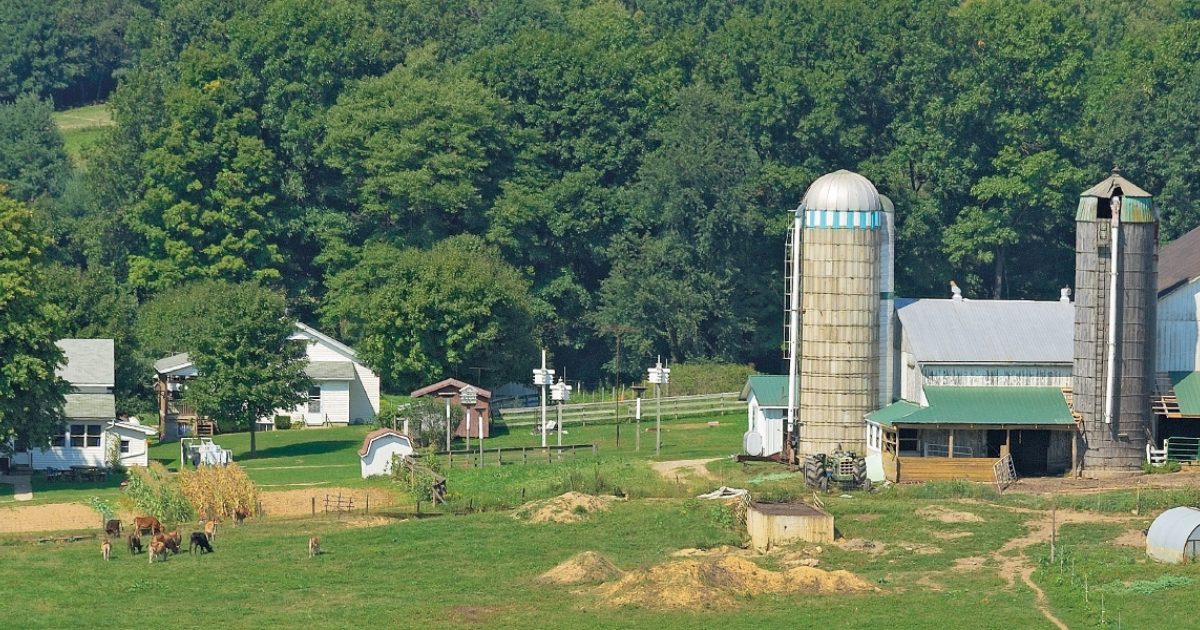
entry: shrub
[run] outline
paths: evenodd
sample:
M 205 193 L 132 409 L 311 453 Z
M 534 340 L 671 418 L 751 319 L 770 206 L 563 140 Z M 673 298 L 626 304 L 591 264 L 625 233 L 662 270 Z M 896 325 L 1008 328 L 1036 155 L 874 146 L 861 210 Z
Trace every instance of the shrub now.
M 234 463 L 224 466 L 203 466 L 193 469 L 183 469 L 179 475 L 179 484 L 184 495 L 197 514 L 209 519 L 231 517 L 238 508 L 254 514 L 258 499 L 258 490 L 242 468 Z
M 122 499 L 130 509 L 140 514 L 154 516 L 165 522 L 178 522 L 190 520 L 194 514 L 193 507 L 181 491 L 179 480 L 170 474 L 160 462 L 152 461 L 148 467 L 132 466 L 127 472 L 127 485 Z
M 418 501 L 433 501 L 433 486 L 436 475 L 440 474 L 440 464 L 434 456 L 432 448 L 424 448 L 419 451 L 417 462 L 419 462 L 412 471 L 402 463 L 403 457 L 398 454 L 393 456 L 391 469 L 393 479 L 403 483 L 413 498 Z
M 710 394 L 740 391 L 750 375 L 756 372 L 753 366 L 705 361 L 694 361 L 671 365 L 669 392 L 671 396 Z M 652 396 L 653 387 L 647 393 Z
M 292 419 L 290 416 L 282 415 L 276 415 L 274 418 L 274 424 L 276 429 L 281 430 L 289 430 L 292 426 Z
M 1151 464 L 1147 462 L 1143 462 L 1142 467 L 1143 472 L 1150 474 L 1163 474 L 1179 472 L 1182 467 L 1179 461 L 1169 460 L 1161 464 Z
M 86 504 L 94 510 L 101 516 L 101 520 L 106 522 L 114 518 L 115 510 L 113 506 L 108 502 L 96 496 L 92 496 L 86 500 Z
M 418 398 L 390 409 L 384 409 L 371 423 L 377 428 L 392 428 L 402 431 L 405 421 L 408 421 L 410 435 L 414 437 L 419 445 L 436 447 L 445 444 L 446 434 L 445 402 L 431 398 Z M 457 426 L 463 416 L 462 406 L 451 404 L 451 426 Z

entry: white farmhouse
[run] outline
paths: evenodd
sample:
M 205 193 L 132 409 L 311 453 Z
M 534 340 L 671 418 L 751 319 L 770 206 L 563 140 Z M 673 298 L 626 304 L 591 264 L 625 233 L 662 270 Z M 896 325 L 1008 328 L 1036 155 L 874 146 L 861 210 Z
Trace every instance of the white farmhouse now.
M 359 452 L 362 478 L 390 474 L 393 459 L 396 455 L 405 456 L 411 456 L 414 451 L 412 444 L 408 436 L 394 430 L 385 428 L 373 431 L 365 436 L 363 445 Z
M 307 362 L 306 373 L 313 382 L 305 400 L 292 409 L 278 411 L 278 415 L 290 415 L 294 421 L 313 426 L 359 424 L 374 418 L 380 410 L 380 378 L 357 357 L 353 349 L 305 324 L 297 323 L 295 332 L 288 339 L 305 345 Z M 182 400 L 188 382 L 199 374 L 186 352 L 159 359 L 155 364 L 161 430 L 167 435 L 180 436 L 191 431 L 191 425 L 203 426 L 194 410 Z M 263 418 L 260 423 L 266 425 L 273 423 L 273 418 Z

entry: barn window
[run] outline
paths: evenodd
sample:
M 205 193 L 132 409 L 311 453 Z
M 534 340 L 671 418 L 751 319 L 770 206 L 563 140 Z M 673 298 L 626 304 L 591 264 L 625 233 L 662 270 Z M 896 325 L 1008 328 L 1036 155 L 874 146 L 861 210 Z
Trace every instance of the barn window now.
M 130 452 L 130 441 L 125 439 L 120 440 L 119 453 L 126 454 Z
M 317 413 L 321 411 L 321 387 L 315 387 L 310 389 L 308 395 L 309 398 L 308 403 L 308 412 Z

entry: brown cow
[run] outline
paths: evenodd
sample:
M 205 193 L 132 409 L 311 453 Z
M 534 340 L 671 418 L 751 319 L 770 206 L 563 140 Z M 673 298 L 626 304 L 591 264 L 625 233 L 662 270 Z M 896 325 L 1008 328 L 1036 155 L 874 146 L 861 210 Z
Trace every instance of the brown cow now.
M 158 534 L 162 532 L 163 528 L 160 521 L 156 517 L 150 516 L 142 516 L 134 518 L 134 528 L 138 533 L 143 534 L 147 533 L 152 534 Z
M 151 542 L 149 549 L 149 563 L 153 563 L 157 557 L 161 561 L 165 561 L 167 558 L 167 550 L 164 544 L 161 541 L 155 540 Z
M 153 539 L 153 543 L 159 543 L 174 554 L 179 554 L 180 550 L 181 536 L 178 530 L 172 532 L 156 534 Z
M 121 533 L 121 522 L 117 519 L 112 519 L 105 522 L 105 533 L 109 536 L 120 537 Z
M 234 512 L 234 518 L 236 524 L 241 525 L 244 521 L 250 514 L 250 513 L 247 509 L 239 507 Z
M 102 556 L 105 561 L 110 560 L 112 546 L 110 540 L 106 537 L 103 541 L 101 545 Z
M 320 546 L 319 537 L 315 536 L 310 537 L 308 544 L 308 552 L 310 558 L 314 557 L 320 554 Z
M 218 522 L 214 520 L 201 521 L 204 533 L 209 541 L 214 541 L 217 528 Z
M 129 551 L 132 554 L 140 553 L 142 550 L 142 543 L 139 535 L 136 532 L 129 535 L 127 539 L 127 543 Z

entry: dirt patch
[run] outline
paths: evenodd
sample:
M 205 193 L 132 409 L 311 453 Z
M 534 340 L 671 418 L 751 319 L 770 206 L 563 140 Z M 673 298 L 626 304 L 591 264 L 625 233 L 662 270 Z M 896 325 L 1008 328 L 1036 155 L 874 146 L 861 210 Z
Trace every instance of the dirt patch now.
M 882 516 L 879 514 L 858 514 L 842 517 L 846 520 L 854 521 L 859 522 L 869 522 L 874 521 L 880 518 Z
M 1188 466 L 1179 472 L 1167 474 L 1138 474 L 1102 479 L 1086 479 L 1043 477 L 1023 478 L 1008 487 L 1005 492 L 1017 492 L 1050 496 L 1064 494 L 1087 494 L 1126 489 L 1131 490 L 1138 488 L 1173 488 L 1193 486 L 1200 482 L 1200 466 Z
M 1146 536 L 1142 529 L 1131 529 L 1124 532 L 1113 540 L 1113 544 L 1145 549 L 1146 544 Z
M 944 523 L 960 523 L 983 522 L 984 518 L 974 513 L 970 512 L 953 510 L 942 506 L 929 506 L 917 510 L 915 513 L 919 516 Z
M 473 606 L 460 605 L 447 609 L 448 617 L 458 626 L 463 626 L 474 627 L 492 623 L 498 613 L 505 609 L 501 607 Z
M 704 557 L 724 555 L 731 555 L 748 556 L 753 554 L 752 550 L 738 548 L 726 545 L 720 546 L 708 549 L 686 548 L 677 550 L 670 555 L 673 557 Z
M 551 499 L 530 502 L 517 509 L 514 513 L 515 518 L 535 523 L 573 523 L 582 521 L 590 514 L 607 510 L 609 506 L 616 498 L 610 497 L 601 497 L 575 492 L 569 492 Z
M 367 516 L 361 517 L 352 517 L 343 519 L 342 523 L 344 527 L 354 529 L 384 526 L 404 521 L 408 519 L 397 519 L 379 516 L 371 517 Z
M 932 535 L 940 540 L 956 540 L 973 536 L 973 532 L 963 531 L 948 532 L 938 531 L 933 531 Z
M 866 553 L 873 556 L 881 554 L 886 550 L 886 546 L 883 542 L 861 539 L 845 539 L 838 544 L 844 550 L 849 551 Z
M 900 542 L 893 543 L 893 548 L 898 548 L 917 555 L 929 555 L 941 553 L 942 549 L 936 546 L 922 543 Z
M 879 591 L 874 585 L 847 571 L 828 572 L 817 568 L 801 566 L 779 572 L 767 570 L 744 558 L 726 555 L 712 558 L 676 560 L 641 570 L 630 572 L 614 583 L 601 586 L 598 590 L 610 605 L 617 606 L 632 604 L 657 609 L 731 608 L 737 604 L 737 598 L 772 593 L 854 594 Z
M 967 572 L 977 570 L 983 568 L 986 558 L 977 556 L 972 556 L 956 559 L 953 568 L 954 571 L 959 572 Z
M 538 581 L 546 584 L 567 585 L 607 582 L 621 577 L 623 573 L 613 563 L 603 556 L 595 552 L 585 551 L 575 555 L 539 576 Z
M 368 493 L 361 488 L 356 489 L 333 487 L 321 487 L 317 489 L 303 489 L 280 491 L 268 491 L 260 493 L 260 501 L 265 517 L 284 517 L 309 515 L 313 513 L 315 498 L 315 510 L 317 514 L 324 514 L 324 500 L 326 496 L 336 497 L 340 494 L 343 498 L 352 497 L 355 511 L 365 509 L 368 499 L 372 510 L 396 504 L 392 494 L 378 491 Z
M 13 507 L 0 509 L 0 533 L 92 529 L 99 529 L 101 525 L 101 518 L 97 512 L 85 505 L 74 503 L 64 503 Z
M 692 474 L 704 479 L 716 479 L 705 466 L 710 462 L 715 461 L 722 458 L 708 458 L 704 459 L 696 459 L 668 461 L 653 463 L 652 468 L 664 477 L 671 480 L 675 480 L 681 474 Z
M 670 427 L 671 430 L 687 430 L 706 429 L 719 427 L 720 425 L 719 421 L 714 421 L 711 423 L 707 422 L 676 424 Z

